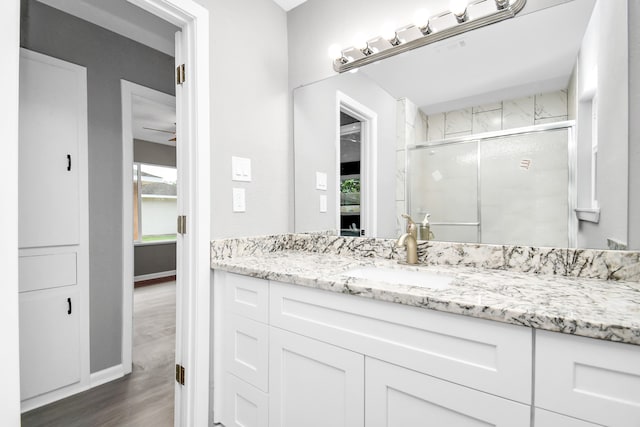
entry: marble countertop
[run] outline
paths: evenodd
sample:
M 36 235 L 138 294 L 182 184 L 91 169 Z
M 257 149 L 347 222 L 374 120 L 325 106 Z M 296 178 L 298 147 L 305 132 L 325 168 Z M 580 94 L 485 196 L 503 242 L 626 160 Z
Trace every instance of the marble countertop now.
M 422 266 L 406 266 L 389 259 L 287 250 L 282 250 L 257 255 L 251 254 L 212 259 L 210 267 L 240 274 L 375 299 L 524 326 L 631 344 L 640 345 L 640 282 L 604 280 L 537 274 L 457 266 L 426 265 Z M 389 283 L 352 277 L 343 274 L 352 268 L 371 266 L 426 271 L 453 277 L 446 289 L 437 289 Z

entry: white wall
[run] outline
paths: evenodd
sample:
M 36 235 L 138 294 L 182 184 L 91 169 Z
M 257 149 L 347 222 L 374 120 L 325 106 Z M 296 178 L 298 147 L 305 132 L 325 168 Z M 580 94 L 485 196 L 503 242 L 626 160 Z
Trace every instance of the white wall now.
M 640 164 L 640 120 L 636 120 L 640 116 L 640 28 L 637 22 L 637 18 L 640 14 L 640 2 L 631 0 L 628 4 L 629 44 L 629 117 L 637 118 L 629 121 L 629 214 L 628 218 L 629 226 L 629 233 L 628 242 L 629 248 L 640 249 L 640 168 L 636 167 Z
M 198 0 L 210 13 L 211 75 L 211 178 L 212 182 L 211 237 L 217 238 L 288 232 L 289 227 L 290 172 L 288 118 L 289 99 L 287 73 L 287 34 L 286 13 L 271 0 Z M 231 182 L 231 156 L 249 157 L 252 161 L 252 183 Z M 246 188 L 246 213 L 232 213 L 232 187 Z
M 629 86 L 627 12 L 627 2 L 599 0 L 596 5 L 589 26 L 585 35 L 578 60 L 578 71 L 577 94 L 580 98 L 585 89 L 595 81 L 597 98 L 598 146 L 597 191 L 601 212 L 599 224 L 581 221 L 578 238 L 578 247 L 607 248 L 607 238 L 612 238 L 624 243 L 628 242 L 628 231 L 629 163 L 625 159 L 629 159 Z M 579 103 L 577 112 L 579 133 L 578 137 L 580 189 L 579 194 L 583 199 L 585 192 L 584 185 L 589 185 L 590 164 L 591 138 L 583 131 L 589 127 L 590 114 L 583 103 Z M 579 207 L 587 207 L 584 200 L 578 200 Z
M 0 170 L 0 180 L 3 184 L 6 207 L 0 210 L 0 219 L 3 224 L 18 224 L 18 109 L 13 106 L 18 105 L 19 94 L 18 89 L 20 0 L 11 0 L 3 3 L 3 12 L 0 16 L 0 50 L 3 54 L 4 65 L 0 73 L 0 91 L 3 95 L 4 106 L 0 121 L 4 136 L 3 153 L 4 165 Z M 4 227 L 3 237 L 0 241 L 0 255 L 3 277 L 0 289 L 0 299 L 4 307 L 0 311 L 0 366 L 13 368 L 5 369 L 3 376 L 3 384 L 0 391 L 0 426 L 20 426 L 19 378 L 18 293 L 18 227 Z

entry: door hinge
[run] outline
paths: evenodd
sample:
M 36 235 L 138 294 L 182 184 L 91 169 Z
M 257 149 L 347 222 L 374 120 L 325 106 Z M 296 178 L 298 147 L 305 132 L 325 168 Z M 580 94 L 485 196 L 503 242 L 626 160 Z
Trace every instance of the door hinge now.
M 175 368 L 176 376 L 176 382 L 177 382 L 182 385 L 185 385 L 185 369 L 182 365 L 176 364 Z
M 185 215 L 181 215 L 177 217 L 177 230 L 178 234 L 186 234 L 187 230 L 186 225 L 186 217 Z
M 179 86 L 180 85 L 184 83 L 186 79 L 185 70 L 185 64 L 180 64 L 176 69 L 176 82 Z

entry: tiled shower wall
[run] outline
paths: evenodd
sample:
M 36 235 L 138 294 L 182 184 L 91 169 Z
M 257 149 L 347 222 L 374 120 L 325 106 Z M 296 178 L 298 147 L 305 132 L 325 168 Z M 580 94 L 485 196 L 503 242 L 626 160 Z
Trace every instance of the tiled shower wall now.
M 436 141 L 463 136 L 562 121 L 568 120 L 568 108 L 567 90 L 540 94 L 447 112 L 426 115 L 410 100 L 406 98 L 399 99 L 397 103 L 396 202 L 397 235 L 404 233 L 405 222 L 400 216 L 407 211 L 405 189 L 407 147 L 427 141 Z

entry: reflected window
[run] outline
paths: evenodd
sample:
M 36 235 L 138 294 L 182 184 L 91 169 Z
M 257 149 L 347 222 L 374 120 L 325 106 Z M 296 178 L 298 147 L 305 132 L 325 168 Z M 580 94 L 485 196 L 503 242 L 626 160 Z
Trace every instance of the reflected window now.
M 133 163 L 133 234 L 135 243 L 146 243 L 162 241 L 176 241 L 177 194 L 177 169 L 173 167 L 159 166 L 141 163 Z

